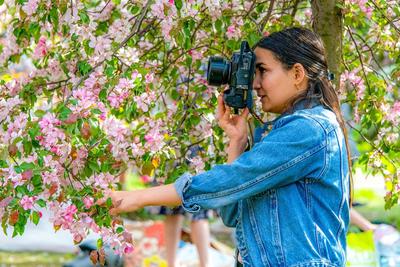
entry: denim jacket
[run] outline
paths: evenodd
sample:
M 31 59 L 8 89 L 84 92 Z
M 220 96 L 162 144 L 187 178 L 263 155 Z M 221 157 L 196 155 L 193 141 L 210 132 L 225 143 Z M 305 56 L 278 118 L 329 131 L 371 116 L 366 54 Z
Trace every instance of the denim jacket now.
M 242 153 L 233 163 L 214 166 L 211 170 L 194 176 L 184 174 L 175 182 L 174 186 L 182 200 L 183 206 L 188 212 L 196 212 L 202 209 L 220 208 L 221 218 L 227 226 L 235 227 L 237 244 L 244 266 L 320 267 L 337 266 L 345 266 L 346 236 L 349 220 L 349 194 L 350 186 L 347 155 L 344 136 L 333 112 L 316 103 L 310 109 L 301 104 L 296 106 L 293 113 L 282 115 L 276 119 L 269 134 L 265 136 L 249 151 Z

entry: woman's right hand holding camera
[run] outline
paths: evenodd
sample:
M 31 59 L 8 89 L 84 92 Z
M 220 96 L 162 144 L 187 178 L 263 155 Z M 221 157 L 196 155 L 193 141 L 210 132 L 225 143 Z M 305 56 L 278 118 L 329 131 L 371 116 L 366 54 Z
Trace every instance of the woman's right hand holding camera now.
M 224 130 L 230 140 L 228 151 L 228 163 L 232 161 L 242 153 L 245 149 L 247 145 L 248 136 L 247 123 L 247 119 L 249 112 L 248 108 L 245 108 L 240 115 L 232 114 L 230 108 L 224 103 L 222 94 L 218 98 L 218 103 L 217 118 L 219 126 Z

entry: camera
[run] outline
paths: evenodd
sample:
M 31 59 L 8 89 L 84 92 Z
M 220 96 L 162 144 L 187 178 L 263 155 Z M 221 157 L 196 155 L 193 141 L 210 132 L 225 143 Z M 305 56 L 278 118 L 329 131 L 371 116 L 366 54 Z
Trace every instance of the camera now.
M 229 89 L 223 92 L 224 102 L 229 106 L 235 109 L 236 114 L 238 109 L 242 109 L 247 107 L 251 110 L 253 101 L 252 96 L 252 86 L 255 68 L 255 53 L 251 50 L 247 41 L 242 41 L 239 52 L 234 52 L 230 61 L 222 57 L 214 56 L 210 57 L 208 62 L 207 77 L 207 81 L 209 85 L 218 86 L 229 84 Z

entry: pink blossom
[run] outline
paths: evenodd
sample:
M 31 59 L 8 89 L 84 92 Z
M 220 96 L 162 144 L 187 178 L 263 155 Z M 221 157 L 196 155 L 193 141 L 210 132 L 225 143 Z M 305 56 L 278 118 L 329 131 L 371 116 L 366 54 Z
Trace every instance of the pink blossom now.
M 101 5 L 99 5 L 98 8 L 99 10 L 97 11 L 101 11 L 103 12 L 98 12 L 94 13 L 94 17 L 96 20 L 105 21 L 109 19 L 111 15 L 112 11 L 115 7 L 116 6 L 112 3 L 114 2 L 105 2 L 105 5 L 107 6 Z
M 121 122 L 121 121 L 111 117 L 106 119 L 102 125 L 104 130 L 107 135 L 112 146 L 111 151 L 113 155 L 116 159 L 120 159 L 126 161 L 129 159 L 127 148 L 130 144 L 129 145 L 129 140 L 131 133 L 128 127 Z
M 391 122 L 395 124 L 397 124 L 400 119 L 400 101 L 396 101 L 398 102 L 395 102 L 390 112 L 386 115 L 386 119 Z
M 156 100 L 156 96 L 154 91 L 150 91 L 150 92 L 143 93 L 142 95 L 138 96 L 134 96 L 134 99 L 136 103 L 136 106 L 144 112 L 147 112 L 152 104 Z
M 123 247 L 123 250 L 125 254 L 129 254 L 133 252 L 134 250 L 133 245 L 129 243 L 124 243 L 122 247 Z
M 251 1 L 244 1 L 243 6 L 244 4 L 244 9 L 247 11 L 249 11 L 253 4 Z
M 151 181 L 151 177 L 147 175 L 142 175 L 141 177 L 140 175 L 140 180 L 144 183 L 149 183 Z
M 114 89 L 109 95 L 107 98 L 110 103 L 110 106 L 114 108 L 119 108 L 126 98 L 128 98 L 130 89 L 134 86 L 132 81 L 125 78 L 121 78 L 118 84 Z
M 189 50 L 188 54 L 191 55 L 193 60 L 199 60 L 203 59 L 203 55 L 202 52 L 200 52 L 192 49 L 190 50 Z
M 6 119 L 11 113 L 14 108 L 22 103 L 22 102 L 17 94 L 16 96 L 8 99 L 1 98 L 0 101 L 0 121 L 2 121 Z
M 22 206 L 24 210 L 28 210 L 33 208 L 34 203 L 37 197 L 36 196 L 30 197 L 29 197 L 25 195 L 20 201 L 20 205 Z
M 228 26 L 226 34 L 229 40 L 230 39 L 235 39 L 240 38 L 241 34 L 241 32 L 240 27 L 243 26 L 243 20 L 241 19 L 234 18 L 231 20 L 231 24 L 232 25 Z
M 78 174 L 80 170 L 82 170 L 85 165 L 86 160 L 88 155 L 88 152 L 86 148 L 84 147 L 80 147 L 76 152 L 76 158 L 72 161 L 71 166 L 73 175 L 77 175 Z
M 28 2 L 27 2 L 23 5 L 22 10 L 29 16 L 30 16 L 35 13 L 38 7 L 38 4 L 39 0 L 28 0 Z
M 15 117 L 14 117 L 13 121 L 8 124 L 8 128 L 4 135 L 2 136 L 5 143 L 10 143 L 16 138 L 22 135 L 22 133 L 26 126 L 28 121 L 27 118 L 28 118 L 27 114 L 23 113 L 20 113 L 20 114 Z
M 311 8 L 307 8 L 304 12 L 304 14 L 307 18 L 311 18 L 312 16 L 312 12 Z
M 47 185 L 47 184 L 56 183 L 57 183 L 59 179 L 57 173 L 53 172 L 45 171 L 46 172 L 42 172 L 42 177 L 43 183 Z
M 41 131 L 44 134 L 41 136 L 37 136 L 36 138 L 42 146 L 51 151 L 59 156 L 64 156 L 64 158 L 68 152 L 69 154 L 69 145 L 61 143 L 65 138 L 65 134 L 62 130 L 57 127 L 61 125 L 61 121 L 56 118 L 53 113 L 47 113 L 39 122 L 39 124 Z
M 151 6 L 151 14 L 155 17 L 162 19 L 165 18 L 164 9 L 164 5 L 163 0 L 158 0 L 152 5 Z
M 170 33 L 173 27 L 173 22 L 171 18 L 169 17 L 163 20 L 162 19 L 161 26 L 161 30 L 162 34 L 166 41 L 171 41 L 172 39 Z
M 93 185 L 96 187 L 98 187 L 104 189 L 108 189 L 110 185 L 115 184 L 117 181 L 117 177 L 114 176 L 109 173 L 100 173 L 100 174 L 92 176 L 89 180 L 90 181 L 94 181 Z
M 365 87 L 364 81 L 361 77 L 356 74 L 359 72 L 359 69 L 354 69 L 354 70 L 350 72 L 346 71 L 344 73 L 341 77 L 341 81 L 342 87 L 347 80 L 351 85 L 355 87 L 357 91 L 357 99 L 362 99 L 365 93 L 366 85 Z
M 48 73 L 47 74 L 49 78 L 50 76 L 51 81 L 57 81 L 62 78 L 61 77 L 63 73 L 62 69 L 61 68 L 60 63 L 59 61 L 55 59 L 51 59 L 48 64 L 48 68 L 46 69 Z
M 39 41 L 34 51 L 33 58 L 35 59 L 39 59 L 45 56 L 46 56 L 48 48 L 46 44 L 46 39 L 43 35 L 42 37 L 40 37 Z
M 67 222 L 72 222 L 73 220 L 74 213 L 75 215 L 77 211 L 78 211 L 75 205 L 73 204 L 67 207 L 63 213 L 62 218 Z
M 29 180 L 31 179 L 33 175 L 33 171 L 31 170 L 26 170 L 28 171 L 24 171 L 21 176 L 23 180 Z
M 146 80 L 146 83 L 150 83 L 153 82 L 154 78 L 154 73 L 148 73 L 144 76 Z
M 197 156 L 195 157 L 190 160 L 191 164 L 195 169 L 197 174 L 198 173 L 202 171 L 204 171 L 205 165 L 204 161 L 203 160 L 200 156 Z
M 94 202 L 94 199 L 91 197 L 85 197 L 83 200 L 84 204 L 86 209 L 88 209 L 93 206 Z
M 0 201 L 0 208 L 4 208 L 8 206 L 8 205 L 12 200 L 13 198 L 9 196 L 10 197 L 7 197 L 4 199 Z
M 235 28 L 235 26 L 234 25 L 230 25 L 227 30 L 227 36 L 230 40 L 231 39 L 235 36 L 235 31 L 236 33 Z
M 136 70 L 134 70 L 131 75 L 131 80 L 136 81 L 134 80 L 138 79 L 142 78 L 141 74 Z

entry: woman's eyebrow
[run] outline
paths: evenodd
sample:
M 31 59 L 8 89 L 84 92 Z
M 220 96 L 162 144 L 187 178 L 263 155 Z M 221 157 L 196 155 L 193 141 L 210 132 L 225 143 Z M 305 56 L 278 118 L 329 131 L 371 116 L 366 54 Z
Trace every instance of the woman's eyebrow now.
M 264 63 L 260 62 L 255 64 L 255 68 L 263 67 L 261 66 L 266 64 L 264 64 Z

